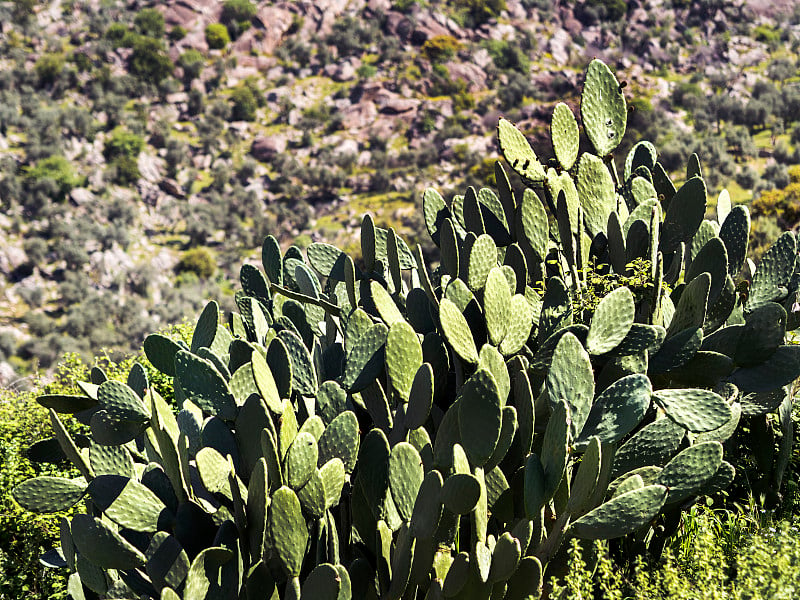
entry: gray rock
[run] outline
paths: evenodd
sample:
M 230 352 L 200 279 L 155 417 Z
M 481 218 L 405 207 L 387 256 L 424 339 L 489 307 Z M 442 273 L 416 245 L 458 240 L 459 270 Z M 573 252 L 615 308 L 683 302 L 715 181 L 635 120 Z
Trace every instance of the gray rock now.
M 271 136 L 269 137 L 258 137 L 253 141 L 250 152 L 253 157 L 262 162 L 269 162 L 274 159 L 277 154 L 286 152 L 287 142 L 286 138 L 278 136 Z

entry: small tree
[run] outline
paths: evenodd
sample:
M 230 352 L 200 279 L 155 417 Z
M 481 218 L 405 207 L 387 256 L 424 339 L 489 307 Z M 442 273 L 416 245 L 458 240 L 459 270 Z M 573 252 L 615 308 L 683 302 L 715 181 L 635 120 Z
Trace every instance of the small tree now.
M 132 73 L 142 79 L 158 84 L 173 72 L 174 65 L 167 55 L 160 40 L 145 36 L 138 36 L 133 43 L 133 52 L 130 58 L 129 68 Z
M 251 89 L 247 86 L 241 85 L 235 89 L 231 97 L 232 104 L 233 103 L 231 116 L 232 120 L 239 121 L 254 121 L 256 116 L 257 103 L 256 99 Z
M 134 20 L 134 27 L 142 35 L 158 39 L 163 37 L 165 32 L 165 23 L 163 14 L 155 8 L 144 8 L 136 16 Z
M 256 6 L 249 0 L 226 0 L 224 4 L 220 19 L 226 26 L 231 38 L 235 39 L 251 26 L 251 21 L 256 13 Z
M 224 49 L 230 42 L 230 37 L 227 28 L 223 25 L 219 23 L 208 24 L 205 30 L 205 35 L 206 41 L 210 49 Z

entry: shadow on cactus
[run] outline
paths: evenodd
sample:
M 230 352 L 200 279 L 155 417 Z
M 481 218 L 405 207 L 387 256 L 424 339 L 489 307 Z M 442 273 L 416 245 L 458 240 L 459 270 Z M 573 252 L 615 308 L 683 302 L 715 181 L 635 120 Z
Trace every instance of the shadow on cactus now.
M 785 343 L 786 331 L 799 326 L 794 307 L 800 282 L 795 236 L 784 233 L 756 268 L 747 259 L 749 212 L 721 195 L 715 220 L 706 220 L 706 189 L 696 156 L 690 160 L 686 181 L 677 188 L 660 165 L 653 145 L 640 141 L 627 156 L 620 178 L 612 154 L 625 131 L 626 103 L 616 78 L 602 62 L 590 63 L 580 106 L 583 129 L 596 153 L 579 153 L 579 124 L 566 104 L 556 105 L 551 129 L 557 165 L 544 168 L 521 132 L 505 119 L 498 126 L 499 145 L 507 162 L 529 187 L 517 196 L 502 165 L 496 164 L 497 191 L 469 189 L 448 203 L 433 189 L 423 195 L 424 219 L 442 259 L 433 271 L 398 235 L 363 218 L 360 263 L 324 242 L 282 252 L 272 236 L 263 242 L 262 268 L 242 266 L 236 312 L 224 320 L 214 301 L 201 313 L 190 346 L 151 334 L 143 346 L 152 365 L 174 380 L 177 416 L 151 387 L 141 366 L 132 368 L 127 384 L 100 379 L 82 384 L 80 396 L 43 396 L 38 401 L 49 408 L 57 444 L 83 475 L 79 479 L 36 478 L 15 488 L 15 499 L 31 511 L 56 511 L 84 501 L 87 512 L 61 524 L 61 547 L 45 555 L 49 565 L 69 568 L 72 597 L 231 598 L 525 598 L 538 596 L 548 571 L 558 570 L 567 538 L 623 539 L 628 552 L 659 554 L 685 506 L 730 484 L 736 475 L 722 448 L 742 420 L 770 420 L 790 443 L 790 385 L 800 374 L 800 348 Z M 785 443 L 761 463 L 776 491 L 789 456 Z M 64 412 L 91 426 L 91 441 L 77 445 L 60 422 Z

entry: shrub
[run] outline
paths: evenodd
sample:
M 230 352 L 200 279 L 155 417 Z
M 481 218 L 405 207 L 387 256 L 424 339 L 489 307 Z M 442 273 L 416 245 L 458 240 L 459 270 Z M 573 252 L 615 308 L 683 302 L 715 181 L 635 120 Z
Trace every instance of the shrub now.
M 113 160 L 119 157 L 124 157 L 136 159 L 144 148 L 145 142 L 141 136 L 129 131 L 122 126 L 118 126 L 111 132 L 104 145 L 103 154 L 107 160 Z
M 562 103 L 553 110 L 553 169 L 546 171 L 519 130 L 504 118 L 498 125 L 498 147 L 525 189 L 517 194 L 502 163 L 495 164 L 497 191 L 471 188 L 448 204 L 433 188 L 423 194 L 422 218 L 442 257 L 435 271 L 394 232 L 363 217 L 359 262 L 324 242 L 282 250 L 274 236 L 263 240 L 261 267 L 242 265 L 235 313 L 224 316 L 214 300 L 204 308 L 188 345 L 154 333 L 143 342 L 146 357 L 172 384 L 181 409 L 177 416 L 150 382 L 145 367 L 133 365 L 123 384 L 95 372 L 77 395 L 38 398 L 41 404 L 91 423 L 91 437 L 100 457 L 88 461 L 62 433 L 60 444 L 86 480 L 31 479 L 14 488 L 13 497 L 30 510 L 65 510 L 88 495 L 91 512 L 73 517 L 61 540 L 72 586 L 102 587 L 114 571 L 109 597 L 247 596 L 287 598 L 363 595 L 395 598 L 442 594 L 487 598 L 501 590 L 513 598 L 538 597 L 542 583 L 571 562 L 558 548 L 568 538 L 605 541 L 614 555 L 660 557 L 686 506 L 730 486 L 736 475 L 730 462 L 755 449 L 767 490 L 777 495 L 792 437 L 790 384 L 800 375 L 800 346 L 785 343 L 800 318 L 790 310 L 800 292 L 796 237 L 788 231 L 767 251 L 746 292 L 741 282 L 750 224 L 747 208 L 718 205 L 719 223 L 703 223 L 708 195 L 696 155 L 689 162 L 690 177 L 676 190 L 647 141 L 635 144 L 618 170 L 609 165 L 625 130 L 627 107 L 619 83 L 602 61 L 590 63 L 580 106 L 588 150 L 580 152 L 581 131 L 571 110 Z M 750 444 L 730 452 L 721 445 L 746 426 Z M 321 189 L 331 177 L 320 167 L 311 172 Z M 664 212 L 657 195 L 670 201 Z
M 210 251 L 203 247 L 198 248 L 193 248 L 185 252 L 176 266 L 176 272 L 179 273 L 191 272 L 196 274 L 200 279 L 207 279 L 213 276 L 217 268 L 216 262 Z
M 185 28 L 179 25 L 177 25 L 171 29 L 168 35 L 169 39 L 176 42 L 181 40 L 185 38 L 187 34 L 187 32 Z
M 178 63 L 183 70 L 183 75 L 184 83 L 189 84 L 193 80 L 199 76 L 205 64 L 205 57 L 198 51 L 194 49 L 190 49 L 180 55 Z
M 161 42 L 153 38 L 145 36 L 137 36 L 133 42 L 132 47 L 133 51 L 129 61 L 129 70 L 135 75 L 144 80 L 157 84 L 172 74 L 174 66 L 165 51 Z
M 159 39 L 163 37 L 165 32 L 165 23 L 163 14 L 158 10 L 154 8 L 144 8 L 138 12 L 134 19 L 134 27 L 138 33 L 144 36 Z
M 250 87 L 243 85 L 239 85 L 233 92 L 231 96 L 232 108 L 231 115 L 231 119 L 235 121 L 254 121 L 256 116 L 257 106 L 257 101 Z
M 37 182 L 46 179 L 54 182 L 57 193 L 56 199 L 63 200 L 72 189 L 84 185 L 85 178 L 76 173 L 73 164 L 67 159 L 60 155 L 54 155 L 39 161 L 27 171 L 27 178 L 29 182 Z
M 39 80 L 39 85 L 51 85 L 57 81 L 62 74 L 65 67 L 65 56 L 60 53 L 48 53 L 41 56 L 34 65 L 34 69 Z
M 117 43 L 117 45 L 121 45 L 123 39 L 129 31 L 128 27 L 118 22 L 116 22 L 109 25 L 104 34 L 105 38 Z
M 507 8 L 505 0 L 456 0 L 455 5 L 464 12 L 469 25 L 479 25 L 486 22 L 491 19 L 496 17 Z
M 230 42 L 230 37 L 228 31 L 224 25 L 218 23 L 208 24 L 205 30 L 205 39 L 210 49 L 224 49 Z
M 226 0 L 223 5 L 220 21 L 226 25 L 231 38 L 235 39 L 250 27 L 252 18 L 256 15 L 257 6 L 250 0 Z
M 502 70 L 513 70 L 518 71 L 524 74 L 528 74 L 530 67 L 530 60 L 522 48 L 515 44 L 504 40 L 487 40 L 486 45 L 488 51 L 496 67 Z
M 452 36 L 448 35 L 437 35 L 425 41 L 422 47 L 422 51 L 429 60 L 436 63 L 445 62 L 454 56 L 461 46 L 460 42 Z

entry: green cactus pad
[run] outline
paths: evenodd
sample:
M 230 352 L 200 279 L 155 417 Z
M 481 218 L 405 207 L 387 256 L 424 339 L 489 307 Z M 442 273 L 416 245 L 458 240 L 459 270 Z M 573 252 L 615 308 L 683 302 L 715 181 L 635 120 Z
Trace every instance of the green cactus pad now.
M 712 392 L 701 389 L 662 389 L 654 392 L 654 399 L 663 409 L 670 418 L 680 425 L 693 432 L 704 432 L 719 428 L 730 420 L 732 416 L 731 408 L 722 397 Z
M 89 462 L 93 471 L 97 475 L 103 475 L 107 474 L 124 476 L 130 478 L 134 477 L 134 462 L 128 450 L 123 446 L 104 446 L 97 444 L 91 444 L 89 451 Z
M 656 353 L 650 356 L 649 367 L 649 373 L 656 374 L 669 372 L 687 363 L 698 351 L 703 343 L 703 330 L 696 326 L 691 326 L 668 337 Z
M 668 490 L 664 485 L 651 485 L 622 494 L 596 508 L 577 520 L 571 525 L 570 530 L 575 536 L 585 539 L 612 539 L 623 536 L 634 531 L 651 521 L 658 513 L 666 501 Z
M 570 487 L 570 494 L 566 509 L 573 517 L 581 515 L 591 507 L 591 501 L 600 476 L 602 463 L 601 440 L 598 436 L 592 436 L 588 441 L 580 464 Z
M 254 352 L 251 357 L 253 378 L 256 386 L 261 397 L 272 412 L 276 414 L 281 414 L 282 410 L 282 403 L 275 380 L 264 356 L 259 352 Z
M 543 437 L 541 459 L 544 470 L 545 479 L 544 494 L 546 502 L 550 500 L 558 487 L 564 474 L 568 456 L 569 430 L 569 408 L 564 400 L 560 400 L 553 405 L 548 423 Z
M 499 347 L 500 352 L 505 356 L 512 356 L 520 351 L 529 338 L 533 324 L 531 307 L 527 299 L 520 294 L 515 294 L 511 299 L 510 305 L 508 308 L 508 328 L 506 334 Z
M 481 234 L 472 245 L 469 252 L 467 278 L 467 282 L 470 289 L 474 291 L 480 290 L 484 288 L 489 271 L 493 267 L 497 265 L 497 246 L 492 237 L 487 234 Z
M 614 457 L 612 476 L 616 477 L 619 475 L 647 465 L 663 465 L 676 452 L 685 436 L 686 431 L 684 427 L 667 418 L 661 418 L 645 426 L 625 442 L 617 451 Z
M 184 350 L 180 350 L 175 356 L 176 380 L 182 391 L 183 395 L 197 405 L 206 413 L 227 420 L 235 419 L 237 411 L 237 406 L 225 380 L 209 361 L 200 358 Z
M 481 369 L 473 374 L 464 384 L 460 393 L 459 411 L 458 418 L 460 437 L 471 463 L 476 466 L 483 466 L 491 456 L 497 444 L 502 426 L 502 405 L 496 381 L 488 371 Z
M 53 395 L 41 395 L 36 398 L 37 403 L 46 408 L 52 409 L 56 412 L 61 413 L 73 414 L 90 409 L 98 405 L 98 399 L 82 396 L 55 394 Z
M 434 375 L 432 367 L 429 363 L 423 363 L 417 371 L 412 382 L 408 403 L 404 419 L 405 428 L 413 430 L 423 426 L 427 420 L 431 410 L 433 402 L 434 390 Z
M 387 290 L 375 280 L 370 283 L 371 296 L 379 315 L 389 328 L 396 323 L 405 322 L 402 314 Z
M 524 493 L 523 498 L 526 517 L 533 519 L 537 518 L 542 508 L 548 500 L 546 496 L 546 478 L 543 465 L 537 454 L 533 453 L 527 456 L 524 468 Z
M 600 158 L 589 153 L 584 153 L 579 160 L 576 187 L 584 213 L 585 224 L 591 235 L 593 236 L 601 232 L 605 233 L 609 215 L 616 208 L 617 200 L 613 180 L 607 166 Z
M 786 289 L 795 267 L 797 248 L 797 243 L 794 234 L 790 232 L 786 232 L 778 238 L 763 257 L 760 262 L 753 278 L 745 308 L 751 310 L 764 303 L 781 298 L 786 293 L 784 287 Z
M 512 576 L 516 569 L 522 556 L 522 550 L 520 540 L 512 536 L 510 532 L 506 532 L 498 538 L 492 554 L 492 559 L 490 573 L 488 579 L 491 583 L 495 583 L 508 580 Z
M 323 563 L 317 565 L 311 572 L 303 583 L 300 600 L 339 600 L 343 581 L 334 565 L 327 563 Z
M 741 330 L 733 354 L 730 348 L 724 348 L 725 353 L 731 355 L 737 365 L 745 367 L 755 366 L 764 362 L 766 358 L 772 356 L 777 349 L 784 341 L 786 330 L 787 314 L 783 307 L 775 303 L 770 302 L 757 307 L 745 315 L 745 325 Z
M 688 243 L 697 231 L 701 224 L 706 210 L 706 187 L 704 181 L 698 177 L 693 177 L 686 181 L 670 200 L 664 219 L 660 244 L 660 249 L 665 255 L 676 250 L 681 242 Z
M 444 480 L 441 491 L 441 496 L 444 506 L 451 512 L 458 515 L 465 515 L 470 513 L 477 505 L 481 495 L 481 484 L 472 474 L 456 473 Z
M 431 188 L 427 188 L 423 194 L 423 214 L 428 232 L 436 245 L 440 245 L 441 228 L 445 219 L 450 218 L 451 214 L 442 196 L 435 190 Z
M 453 350 L 461 359 L 470 364 L 476 364 L 478 361 L 478 352 L 469 325 L 461 312 L 455 304 L 447 298 L 443 298 L 440 304 L 440 310 L 439 317 L 443 333 Z
M 326 496 L 324 484 L 319 470 L 314 469 L 307 482 L 300 488 L 296 492 L 302 507 L 306 513 L 318 519 L 324 517 L 326 508 Z
M 214 596 L 225 597 L 235 593 L 236 579 L 235 554 L 228 547 L 212 546 L 201 551 L 193 560 L 186 578 L 184 596 L 185 600 L 197 600 Z
M 487 276 L 484 294 L 484 308 L 488 333 L 490 341 L 496 346 L 500 344 L 505 336 L 508 328 L 507 310 L 511 302 L 512 293 L 501 268 L 493 267 Z
M 89 484 L 87 491 L 95 505 L 107 516 L 121 526 L 135 531 L 148 532 L 154 532 L 170 523 L 172 516 L 163 503 L 150 489 L 134 480 L 116 475 L 101 475 L 94 478 Z
M 504 406 L 502 409 L 502 423 L 499 437 L 495 449 L 490 457 L 484 465 L 484 470 L 489 471 L 499 464 L 505 457 L 509 450 L 517 432 L 517 410 L 512 406 Z
M 308 351 L 301 338 L 292 332 L 287 330 L 283 330 L 278 333 L 278 338 L 285 346 L 287 350 L 291 361 L 292 371 L 292 385 L 293 389 L 301 394 L 308 396 L 312 396 L 316 393 L 318 385 L 316 372 L 314 368 L 313 361 Z
M 524 191 L 522 203 L 520 208 L 522 231 L 525 235 L 525 239 L 536 254 L 539 260 L 544 260 L 547 254 L 549 239 L 549 221 L 543 205 L 537 194 L 532 190 L 528 188 Z
M 746 206 L 738 205 L 732 208 L 720 227 L 719 236 L 726 248 L 728 259 L 728 274 L 736 278 L 744 265 L 747 255 L 750 227 L 750 216 Z
M 591 354 L 596 355 L 604 354 L 614 349 L 626 338 L 634 322 L 635 305 L 633 295 L 627 287 L 621 287 L 614 290 L 603 298 L 598 305 L 592 318 L 586 342 L 587 351 Z
M 359 449 L 359 428 L 358 421 L 354 413 L 349 410 L 338 415 L 326 428 L 318 442 L 319 452 L 319 466 L 334 458 L 341 458 L 347 472 L 351 473 L 355 467 Z
M 411 519 L 415 500 L 424 477 L 422 460 L 418 452 L 410 443 L 400 442 L 391 449 L 389 460 L 389 485 L 395 505 L 401 517 L 407 521 Z
M 146 357 L 155 368 L 166 375 L 171 376 L 175 375 L 174 359 L 177 352 L 184 348 L 176 342 L 165 336 L 160 334 L 150 334 L 145 338 L 143 347 Z
M 344 375 L 342 381 L 343 387 L 353 392 L 361 391 L 371 384 L 382 370 L 384 366 L 385 346 L 388 334 L 388 328 L 382 323 L 376 323 L 360 336 L 357 342 L 346 356 Z
M 747 416 L 752 416 L 766 414 L 773 411 L 778 408 L 787 396 L 787 390 L 782 387 L 775 390 L 757 393 L 750 393 L 744 394 L 739 398 L 741 405 L 742 415 Z
M 577 158 L 579 147 L 579 130 L 577 122 L 571 109 L 565 103 L 558 103 L 554 108 L 550 127 L 552 143 L 556 158 L 563 169 L 567 171 L 572 168 Z
M 518 173 L 528 184 L 535 184 L 544 181 L 546 177 L 544 169 L 524 135 L 510 122 L 505 119 L 501 118 L 497 127 L 498 142 L 503 156 L 514 171 Z
M 108 413 L 109 417 L 115 420 L 128 421 L 135 423 L 145 423 L 150 416 L 142 401 L 130 387 L 123 383 L 115 380 L 107 380 L 98 387 L 98 400 L 100 404 Z
M 289 447 L 285 460 L 287 483 L 292 489 L 297 490 L 304 486 L 311 476 L 312 473 L 316 468 L 319 456 L 316 438 L 312 434 L 305 432 L 300 432 L 294 439 Z
M 553 407 L 562 400 L 566 401 L 569 408 L 571 437 L 575 438 L 580 433 L 589 414 L 594 394 L 594 376 L 589 356 L 580 341 L 571 333 L 567 333 L 560 338 L 556 347 L 546 381 L 546 386 L 548 397 Z
M 86 514 L 81 514 L 74 516 L 71 525 L 72 537 L 78 552 L 95 565 L 104 569 L 134 569 L 144 566 L 146 560 L 143 554 L 120 535 L 114 531 L 98 519 Z
M 76 504 L 86 493 L 86 483 L 80 479 L 72 480 L 59 477 L 41 476 L 24 481 L 13 489 L 12 496 L 17 503 L 27 510 L 39 513 L 51 513 L 66 510 Z
M 146 572 L 157 589 L 169 588 L 176 589 L 180 587 L 187 575 L 190 567 L 190 563 L 187 554 L 175 537 L 165 532 L 159 531 L 154 534 L 145 553 L 147 559 Z
M 442 506 L 441 493 L 443 482 L 441 474 L 437 471 L 433 470 L 426 473 L 417 491 L 411 516 L 410 527 L 414 536 L 420 538 L 431 538 L 435 532 L 442 514 Z
M 754 367 L 738 369 L 727 379 L 745 393 L 754 392 L 766 392 L 790 383 L 800 376 L 800 347 L 793 345 L 780 346 L 766 362 Z
M 393 387 L 404 402 L 408 401 L 415 376 L 423 361 L 422 347 L 416 333 L 412 327 L 404 321 L 400 321 L 393 324 L 389 329 L 386 340 L 386 370 Z
M 292 489 L 283 485 L 272 494 L 269 515 L 269 528 L 272 547 L 278 560 L 286 573 L 290 577 L 299 577 L 308 539 L 308 531 L 302 513 L 300 502 Z
M 388 491 L 389 483 L 389 463 L 390 451 L 389 444 L 384 433 L 378 429 L 372 429 L 364 437 L 358 457 L 358 463 L 359 469 L 358 476 L 362 486 L 365 498 L 376 518 L 380 518 L 380 512 Z
M 607 156 L 619 145 L 625 132 L 627 119 L 627 108 L 621 85 L 609 68 L 601 60 L 593 59 L 588 68 L 581 98 L 580 110 L 585 132 L 599 156 Z
M 650 381 L 645 375 L 637 374 L 632 374 L 617 380 L 599 395 L 594 404 L 583 428 L 576 442 L 576 446 L 581 446 L 593 436 L 597 436 L 603 444 L 616 443 L 640 424 L 650 406 L 652 388 Z
M 723 449 L 721 444 L 717 440 L 693 445 L 677 454 L 662 470 L 656 483 L 666 486 L 669 491 L 667 502 L 672 503 L 681 501 L 700 490 L 715 474 L 722 463 Z
M 712 278 L 709 292 L 709 303 L 713 304 L 719 297 L 727 278 L 728 272 L 728 259 L 725 245 L 719 237 L 713 237 L 704 245 L 693 259 L 684 276 L 686 282 L 691 281 L 701 273 L 708 272 Z
M 506 600 L 525 600 L 538 597 L 541 591 L 543 579 L 543 568 L 541 563 L 537 557 L 533 556 L 526 556 L 521 559 L 515 572 L 508 581 L 505 597 Z
M 335 507 L 339 503 L 346 476 L 344 464 L 339 458 L 333 458 L 320 467 L 319 474 L 325 493 L 325 509 L 329 509 Z
M 675 308 L 675 312 L 667 330 L 667 337 L 691 327 L 702 327 L 704 323 L 711 284 L 711 276 L 707 273 L 702 273 L 686 285 Z

